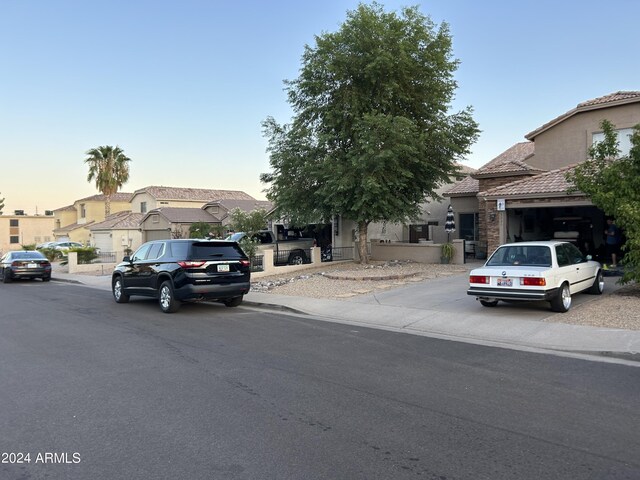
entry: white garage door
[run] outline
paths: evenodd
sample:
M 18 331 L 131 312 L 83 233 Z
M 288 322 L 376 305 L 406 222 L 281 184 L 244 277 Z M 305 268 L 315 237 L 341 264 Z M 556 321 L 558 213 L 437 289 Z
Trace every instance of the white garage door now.
M 112 238 L 108 232 L 93 232 L 92 237 L 94 246 L 98 248 L 102 252 L 112 252 L 113 248 Z

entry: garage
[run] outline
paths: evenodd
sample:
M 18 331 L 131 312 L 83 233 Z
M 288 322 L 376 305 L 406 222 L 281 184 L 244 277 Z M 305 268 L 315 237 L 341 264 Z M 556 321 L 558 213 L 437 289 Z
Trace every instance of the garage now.
M 113 246 L 112 237 L 109 231 L 91 231 L 92 239 L 92 246 L 97 248 L 104 253 L 113 251 Z

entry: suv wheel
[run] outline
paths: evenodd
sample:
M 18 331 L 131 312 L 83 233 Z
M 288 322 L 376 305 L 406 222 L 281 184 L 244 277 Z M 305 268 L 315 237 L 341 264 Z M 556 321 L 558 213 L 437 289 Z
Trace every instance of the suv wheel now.
M 113 279 L 112 284 L 112 290 L 114 298 L 117 303 L 127 303 L 129 300 L 129 295 L 125 294 L 123 291 L 122 281 L 121 277 L 118 276 Z
M 238 296 L 240 297 L 235 297 L 231 299 L 227 300 L 226 299 L 223 303 L 228 307 L 236 307 L 240 305 L 243 299 L 243 296 Z
M 161 310 L 165 313 L 173 313 L 177 311 L 180 307 L 180 303 L 175 297 L 173 287 L 171 281 L 165 281 L 160 285 L 159 296 L 159 302 Z

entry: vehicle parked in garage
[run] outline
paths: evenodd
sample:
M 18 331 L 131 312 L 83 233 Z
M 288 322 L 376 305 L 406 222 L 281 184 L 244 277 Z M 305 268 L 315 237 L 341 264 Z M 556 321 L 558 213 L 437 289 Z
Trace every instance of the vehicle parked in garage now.
M 40 252 L 33 250 L 27 251 L 11 251 L 6 253 L 0 260 L 0 270 L 3 282 L 8 283 L 17 278 L 29 278 L 27 279 L 41 278 L 45 283 L 51 279 L 51 264 L 47 258 Z
M 573 243 L 556 241 L 538 241 L 534 242 L 521 242 L 502 245 L 492 254 L 483 267 L 470 271 L 470 286 L 467 293 L 476 297 L 484 307 L 495 307 L 500 300 L 509 301 L 543 300 L 550 302 L 552 311 L 565 312 L 570 309 L 572 295 L 585 291 L 591 294 L 601 295 L 605 286 L 601 264 L 586 257 Z
M 222 302 L 229 307 L 236 307 L 242 302 L 243 296 L 250 290 L 250 261 L 236 242 L 219 240 L 172 239 L 147 242 L 137 249 L 131 257 L 125 256 L 123 262 L 116 266 L 112 275 L 112 291 L 116 303 L 127 303 L 133 294 L 158 298 L 162 312 L 169 313 L 177 311 L 182 301 L 195 301 L 202 300 Z

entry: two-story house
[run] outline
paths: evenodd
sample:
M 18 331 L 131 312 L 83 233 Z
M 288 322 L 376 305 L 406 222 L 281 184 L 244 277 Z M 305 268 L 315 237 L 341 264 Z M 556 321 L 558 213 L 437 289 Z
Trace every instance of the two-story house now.
M 53 234 L 56 241 L 70 240 L 86 244 L 90 244 L 90 232 L 88 228 L 94 223 L 105 220 L 105 211 L 106 195 L 99 194 L 77 200 L 73 204 L 54 210 L 54 225 Z M 123 192 L 119 192 L 111 195 L 111 214 L 123 211 L 130 210 L 129 200 L 132 194 Z
M 527 141 L 514 145 L 462 181 L 453 186 L 445 195 L 449 197 L 459 220 L 464 216 L 473 221 L 476 234 L 462 237 L 474 241 L 489 253 L 503 242 L 525 240 L 568 239 L 583 247 L 585 243 L 596 249 L 602 245 L 605 222 L 604 214 L 581 192 L 572 190 L 565 176 L 575 165 L 587 160 L 589 147 L 602 138 L 601 121 L 607 119 L 616 126 L 622 154 L 627 154 L 630 148 L 629 135 L 634 125 L 640 124 L 640 91 L 620 91 L 584 102 L 524 136 Z
M 0 215 L 0 253 L 4 253 L 12 250 L 20 250 L 23 245 L 32 245 L 53 240 L 52 233 L 54 222 L 54 218 L 51 211 L 45 211 L 45 215 L 32 215 L 26 214 L 22 209 L 11 214 Z

